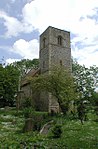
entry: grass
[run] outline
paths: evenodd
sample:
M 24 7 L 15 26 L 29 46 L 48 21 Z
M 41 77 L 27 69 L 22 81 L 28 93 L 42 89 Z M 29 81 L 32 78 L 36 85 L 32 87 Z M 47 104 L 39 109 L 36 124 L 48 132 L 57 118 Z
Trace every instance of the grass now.
M 95 114 L 88 114 L 88 116 L 89 120 L 84 122 L 84 125 L 81 124 L 79 120 L 75 119 L 74 120 L 66 117 L 60 116 L 54 118 L 53 116 L 52 119 L 54 119 L 56 123 L 61 125 L 62 127 L 62 133 L 61 138 L 53 138 L 51 133 L 51 129 L 47 135 L 42 135 L 37 132 L 34 132 L 22 133 L 22 131 L 21 131 L 24 125 L 24 121 L 23 112 L 21 111 L 17 112 L 14 107 L 14 109 L 10 109 L 6 111 L 5 109 L 1 110 L 0 111 L 0 148 L 3 149 L 18 149 L 25 148 L 25 145 L 28 149 L 32 149 L 34 145 L 38 146 L 35 148 L 40 149 L 84 149 L 97 149 L 98 147 L 98 122 L 93 121 L 97 118 Z

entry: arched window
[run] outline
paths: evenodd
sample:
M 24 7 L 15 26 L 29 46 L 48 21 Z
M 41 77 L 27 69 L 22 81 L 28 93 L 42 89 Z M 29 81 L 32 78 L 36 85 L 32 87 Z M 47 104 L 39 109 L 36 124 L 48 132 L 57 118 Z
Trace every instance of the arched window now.
M 62 66 L 62 60 L 60 60 L 60 66 Z
M 58 45 L 62 45 L 62 36 L 58 36 Z
M 43 48 L 45 48 L 46 44 L 46 38 L 44 36 L 43 41 Z

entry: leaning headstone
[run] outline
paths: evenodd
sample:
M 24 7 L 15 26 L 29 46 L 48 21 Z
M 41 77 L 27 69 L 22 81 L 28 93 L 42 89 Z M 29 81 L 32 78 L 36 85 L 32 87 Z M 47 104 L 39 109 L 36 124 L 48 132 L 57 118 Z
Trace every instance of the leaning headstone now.
M 52 125 L 54 121 L 53 120 L 49 122 L 44 125 L 40 131 L 40 134 L 47 134 L 48 133 L 50 128 L 51 128 L 51 124 Z

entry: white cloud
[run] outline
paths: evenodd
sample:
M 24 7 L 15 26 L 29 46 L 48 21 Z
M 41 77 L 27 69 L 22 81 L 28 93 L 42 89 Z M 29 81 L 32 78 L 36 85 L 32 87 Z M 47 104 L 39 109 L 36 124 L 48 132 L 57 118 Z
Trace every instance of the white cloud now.
M 57 27 L 62 29 L 69 30 L 74 33 L 82 34 L 83 36 L 88 33 L 88 34 L 94 30 L 96 30 L 97 27 L 95 27 L 94 20 L 89 19 L 86 17 L 89 13 L 89 15 L 93 15 L 95 13 L 94 8 L 98 5 L 96 0 L 95 1 L 89 0 L 90 1 L 80 0 L 57 0 L 35 0 L 33 1 L 28 1 L 28 2 L 24 7 L 22 10 L 22 17 L 21 21 L 13 17 L 7 16 L 9 15 L 5 13 L 1 11 L 0 14 L 1 14 L 0 17 L 2 17 L 5 21 L 4 25 L 6 26 L 7 31 L 6 35 L 9 36 L 16 36 L 20 33 L 22 32 L 29 33 L 33 31 L 33 29 L 37 28 L 41 31 L 39 32 L 43 32 L 49 25 Z M 82 17 L 84 17 L 84 20 L 80 21 L 81 16 Z M 93 26 L 93 30 L 91 30 L 92 28 Z
M 98 24 L 92 19 L 87 17 L 88 15 L 91 16 L 95 15 L 97 13 L 98 1 L 96 0 L 88 0 L 90 1 L 84 0 L 46 0 L 33 0 L 35 1 L 29 0 L 24 0 L 28 2 L 27 3 L 22 10 L 21 18 L 22 17 L 21 21 L 20 21 L 16 18 L 10 16 L 4 12 L 0 11 L 0 17 L 4 19 L 4 24 L 6 28 L 7 32 L 5 33 L 6 37 L 17 36 L 21 33 L 24 32 L 24 33 L 28 33 L 32 32 L 35 28 L 38 28 L 41 34 L 49 25 L 66 30 L 68 30 L 73 33 L 78 35 L 74 38 L 71 43 L 72 45 L 72 53 L 73 57 L 77 58 L 81 64 L 89 65 L 92 64 L 97 64 L 97 59 L 96 61 L 98 54 L 94 52 L 98 47 L 97 36 L 98 38 Z M 22 39 L 21 39 L 17 41 L 16 41 L 13 46 L 12 51 L 14 50 L 14 52 L 19 53 L 22 57 L 27 58 L 33 58 L 38 57 L 38 41 L 36 40 L 26 41 Z M 78 48 L 77 42 L 81 42 L 82 46 L 82 48 Z
M 21 0 L 26 3 L 30 3 L 31 1 L 35 1 L 33 0 Z
M 70 31 L 75 33 L 79 33 L 79 32 L 83 34 L 87 30 L 83 31 L 84 27 L 88 29 L 88 24 L 90 30 L 90 25 L 93 26 L 94 26 L 94 24 L 93 20 L 87 19 L 85 16 L 94 14 L 94 8 L 98 5 L 96 0 L 95 1 L 89 0 L 90 1 L 80 0 L 73 0 L 75 1 L 69 0 L 47 0 L 35 0 L 33 1 L 28 1 L 28 2 L 24 7 L 22 10 L 22 17 L 21 21 L 13 17 L 8 16 L 8 14 L 6 14 L 0 15 L 0 17 L 3 17 L 5 21 L 5 25 L 7 29 L 7 31 L 6 35 L 13 36 L 17 36 L 19 33 L 24 32 L 29 33 L 33 31 L 33 29 L 38 28 L 42 33 L 49 25 L 54 26 L 63 29 L 70 30 Z M 79 21 L 80 17 L 84 17 L 84 21 Z M 0 14 L 2 14 L 2 12 L 0 12 Z
M 40 31 L 42 31 L 50 25 L 61 28 L 62 29 L 66 29 L 76 32 L 80 31 L 81 25 L 82 22 L 79 21 L 80 17 L 84 17 L 84 19 L 87 14 L 92 15 L 94 14 L 94 10 L 93 9 L 98 5 L 96 0 L 95 1 L 89 0 L 90 1 L 80 0 L 61 0 L 56 1 L 58 0 L 36 0 L 29 3 L 27 3 L 23 9 L 23 15 L 24 21 L 25 21 L 40 29 Z M 85 23 L 86 27 L 87 22 L 85 22 L 86 24 Z
M 85 46 L 81 49 L 77 49 L 79 48 L 77 47 L 72 46 L 72 54 L 74 58 L 76 58 L 81 65 L 85 64 L 86 68 L 87 67 L 94 65 L 97 65 L 98 61 L 97 63 L 98 59 L 98 50 L 95 49 L 98 49 L 98 44 L 94 44 L 96 45 L 90 45 L 92 46 L 87 45 L 89 46 Z
M 17 0 L 11 0 L 11 3 L 13 3 Z
M 16 18 L 8 16 L 4 11 L 0 11 L 0 18 L 3 18 L 4 20 L 4 26 L 5 26 L 7 30 L 5 34 L 6 37 L 8 38 L 12 36 L 16 36 L 20 33 L 19 32 L 23 31 L 21 22 L 19 22 Z
M 6 64 L 10 64 L 16 61 L 21 61 L 21 59 L 16 59 L 8 58 L 10 59 L 6 59 Z
M 40 32 L 41 32 L 50 25 L 63 29 L 68 30 L 73 33 L 78 35 L 77 37 L 72 40 L 72 47 L 75 45 L 74 49 L 72 49 L 72 53 L 73 57 L 77 58 L 80 64 L 85 64 L 87 67 L 94 64 L 97 64 L 97 58 L 98 54 L 94 52 L 97 48 L 98 50 L 98 42 L 95 42 L 94 40 L 98 35 L 98 31 L 97 33 L 98 28 L 98 24 L 96 24 L 94 20 L 87 17 L 88 15 L 91 16 L 92 16 L 97 12 L 95 8 L 98 6 L 98 4 L 96 0 L 95 1 L 89 0 L 90 1 L 80 0 L 73 0 L 75 1 L 69 0 L 61 0 L 63 1 L 52 0 L 48 1 L 44 0 L 37 0 L 34 2 L 29 3 L 31 4 L 26 4 L 24 8 L 23 9 L 23 17 L 25 21 L 39 28 Z M 82 47 L 84 48 L 80 49 L 79 49 L 76 43 L 77 42 L 81 42 L 83 46 Z M 81 20 L 80 18 L 82 17 L 83 19 Z M 32 19 L 31 17 L 32 15 Z
M 12 52 L 19 54 L 25 59 L 32 59 L 40 57 L 39 56 L 39 45 L 38 40 L 35 39 L 30 41 L 25 41 L 24 39 L 20 39 L 16 41 L 11 49 Z

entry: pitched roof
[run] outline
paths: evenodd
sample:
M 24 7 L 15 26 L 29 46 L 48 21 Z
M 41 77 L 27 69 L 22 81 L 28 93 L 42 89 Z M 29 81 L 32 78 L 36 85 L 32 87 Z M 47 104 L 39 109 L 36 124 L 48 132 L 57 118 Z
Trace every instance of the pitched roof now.
M 30 77 L 33 77 L 37 75 L 38 74 L 39 76 L 40 72 L 40 69 L 39 68 L 37 69 L 31 69 L 21 81 L 20 85 L 21 87 L 26 85 L 30 83 L 29 80 Z

